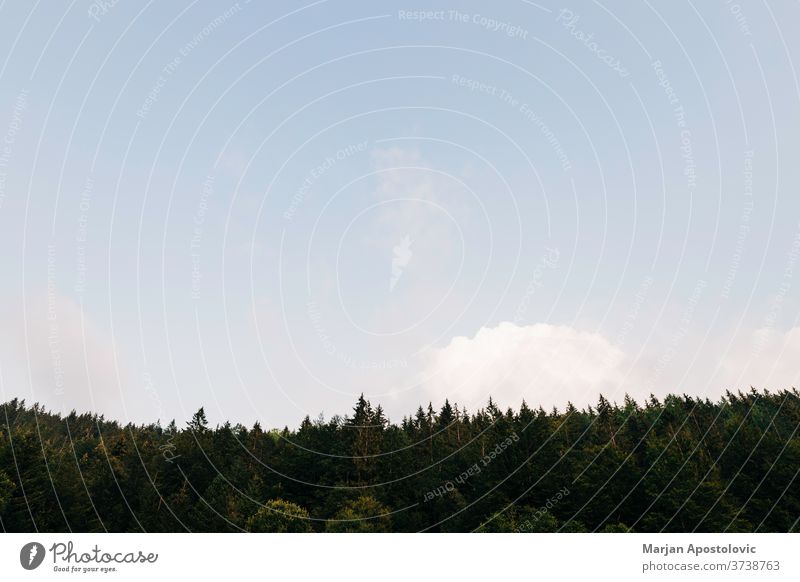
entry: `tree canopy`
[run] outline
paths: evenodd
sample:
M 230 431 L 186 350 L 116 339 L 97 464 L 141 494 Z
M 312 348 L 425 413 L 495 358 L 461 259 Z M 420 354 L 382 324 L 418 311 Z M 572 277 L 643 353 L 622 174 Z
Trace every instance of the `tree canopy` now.
M 627 396 L 621 405 L 602 397 L 596 405 L 580 410 L 570 403 L 564 411 L 532 409 L 524 401 L 518 410 L 502 410 L 491 399 L 484 408 L 471 412 L 448 400 L 437 410 L 430 403 L 395 424 L 362 396 L 348 417 L 304 419 L 297 429 L 265 430 L 257 423 L 250 428 L 228 422 L 211 428 L 202 407 L 181 429 L 175 424 L 123 425 L 95 414 L 57 414 L 15 399 L 0 406 L 0 527 L 7 532 L 265 531 L 270 532 L 555 532 L 559 531 L 618 532 L 780 532 L 797 531 L 800 514 L 800 394 L 796 391 L 752 391 L 726 394 L 720 401 L 673 395 L 639 404 Z

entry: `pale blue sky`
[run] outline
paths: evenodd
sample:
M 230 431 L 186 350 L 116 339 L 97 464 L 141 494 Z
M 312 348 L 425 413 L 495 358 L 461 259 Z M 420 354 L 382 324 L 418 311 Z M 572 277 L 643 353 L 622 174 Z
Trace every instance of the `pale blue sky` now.
M 25 396 L 57 409 L 94 408 L 121 419 L 184 418 L 203 403 L 212 418 L 294 425 L 305 415 L 345 413 L 362 390 L 397 418 L 422 402 L 455 399 L 475 409 L 492 393 L 504 404 L 592 403 L 600 389 L 615 397 L 677 391 L 715 397 L 728 387 L 786 387 L 797 382 L 797 247 L 792 246 L 800 230 L 797 57 L 800 48 L 790 26 L 800 15 L 794 3 L 601 3 L 459 2 L 458 15 L 449 3 L 256 2 L 135 3 L 121 0 L 115 4 L 3 2 L 0 6 L 0 128 L 7 146 L 0 165 L 0 234 L 6 275 L 0 279 L 7 324 L 1 344 L 2 397 Z

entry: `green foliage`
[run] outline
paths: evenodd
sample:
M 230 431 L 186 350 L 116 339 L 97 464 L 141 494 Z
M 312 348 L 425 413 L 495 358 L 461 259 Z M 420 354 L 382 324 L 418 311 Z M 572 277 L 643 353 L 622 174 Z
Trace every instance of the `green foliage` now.
M 326 528 L 327 532 L 350 533 L 379 533 L 391 531 L 391 517 L 388 509 L 372 496 L 361 496 L 354 500 L 346 503 L 344 507 L 335 515 L 333 520 L 327 521 Z
M 0 471 L 0 516 L 2 513 L 10 499 L 15 485 L 4 472 Z
M 608 524 L 602 529 L 602 533 L 628 533 L 633 530 L 625 525 L 620 523 L 621 524 Z
M 307 511 L 294 503 L 278 499 L 268 501 L 252 516 L 247 521 L 247 530 L 253 532 L 286 533 L 304 533 L 312 531 L 309 521 L 309 515 Z
M 800 511 L 800 395 L 797 391 L 729 393 L 718 402 L 676 395 L 639 404 L 626 396 L 621 406 L 604 398 L 582 411 L 571 405 L 551 413 L 522 404 L 518 412 L 501 410 L 494 402 L 472 413 L 447 400 L 438 412 L 430 403 L 397 423 L 389 422 L 383 410 L 361 396 L 349 417 L 303 419 L 296 430 L 225 424 L 212 427 L 202 408 L 180 429 L 177 423 L 124 426 L 93 414 L 58 415 L 15 399 L 0 406 L 0 530 L 10 532 L 330 531 L 639 532 L 784 532 L 797 530 Z

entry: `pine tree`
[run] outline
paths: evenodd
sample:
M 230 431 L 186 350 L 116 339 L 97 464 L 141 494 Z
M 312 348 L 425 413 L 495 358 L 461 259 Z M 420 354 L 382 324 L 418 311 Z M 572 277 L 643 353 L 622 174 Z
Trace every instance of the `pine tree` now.
M 197 412 L 193 415 L 191 419 L 187 424 L 188 427 L 191 432 L 199 434 L 206 432 L 208 429 L 208 422 L 204 411 L 204 407 L 200 407 Z

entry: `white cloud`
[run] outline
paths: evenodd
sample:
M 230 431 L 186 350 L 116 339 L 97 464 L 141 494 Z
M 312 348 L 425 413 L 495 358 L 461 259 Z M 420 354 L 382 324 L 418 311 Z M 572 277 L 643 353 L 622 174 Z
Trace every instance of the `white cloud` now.
M 523 398 L 532 406 L 563 408 L 569 400 L 580 408 L 595 404 L 601 392 L 610 400 L 620 402 L 626 393 L 643 403 L 652 391 L 658 396 L 678 392 L 717 399 L 727 391 L 747 390 L 750 386 L 773 391 L 797 387 L 800 379 L 800 326 L 784 332 L 771 329 L 760 329 L 744 335 L 723 353 L 709 345 L 693 364 L 691 357 L 675 359 L 662 375 L 653 373 L 653 360 L 664 351 L 653 346 L 644 349 L 645 355 L 635 359 L 599 333 L 581 331 L 568 326 L 543 324 L 520 326 L 505 321 L 496 327 L 483 327 L 471 338 L 455 336 L 446 347 L 431 352 L 420 381 L 427 399 L 441 403 L 445 398 L 465 404 L 471 409 L 483 406 L 491 395 L 500 405 L 516 407 Z
M 4 390 L 6 397 L 18 396 L 32 403 L 37 401 L 58 412 L 68 412 L 74 408 L 79 412 L 94 411 L 118 419 L 126 419 L 125 404 L 132 413 L 131 406 L 138 411 L 144 398 L 130 398 L 123 404 L 122 400 L 125 383 L 118 378 L 112 341 L 87 315 L 74 300 L 54 292 L 31 295 L 26 303 L 24 318 L 21 309 L 11 310 L 5 314 L 6 326 L 0 339 L 0 353 L 4 367 Z M 146 411 L 153 417 L 152 406 Z
M 469 248 L 463 232 L 469 229 L 468 196 L 461 185 L 451 177 L 435 169 L 416 148 L 389 147 L 372 150 L 372 162 L 376 172 L 368 203 L 377 205 L 368 222 L 351 231 L 354 235 L 343 248 L 343 268 L 338 274 L 344 289 L 345 300 L 365 328 L 387 332 L 408 328 L 435 314 L 429 325 L 436 326 L 437 318 L 450 310 L 459 313 L 470 294 L 461 292 L 466 278 L 463 267 L 464 257 L 470 252 L 472 270 L 480 268 L 485 257 L 481 249 Z M 366 278 L 386 295 L 373 294 L 365 299 L 363 282 Z M 369 268 L 365 267 L 365 255 L 371 262 Z M 479 237 L 477 242 L 485 246 L 484 239 Z
M 760 389 L 766 388 L 775 391 L 798 386 L 800 371 L 797 364 L 800 360 L 800 327 L 795 327 L 783 332 L 769 328 L 762 328 L 755 331 L 748 341 L 740 341 L 726 354 L 721 367 L 722 389 L 745 390 L 750 386 Z
M 383 206 L 379 218 L 380 233 L 386 245 L 395 245 L 399 239 L 413 232 L 413 238 L 419 238 L 443 246 L 451 247 L 454 236 L 452 220 L 458 220 L 465 210 L 464 205 L 457 202 L 461 189 L 453 180 L 442 174 L 434 171 L 416 149 L 392 148 L 378 148 L 372 152 L 374 166 L 379 170 L 374 196 L 381 201 L 398 201 Z
M 442 401 L 445 397 L 471 407 L 482 406 L 490 396 L 503 405 L 517 406 L 524 397 L 531 405 L 563 407 L 567 401 L 573 401 L 577 406 L 587 403 L 594 403 L 599 392 L 610 395 L 616 392 L 625 376 L 622 367 L 626 355 L 600 334 L 580 331 L 568 326 L 559 326 L 540 323 L 523 327 L 505 321 L 494 328 L 482 327 L 473 338 L 456 337 L 445 347 L 433 353 L 424 374 L 424 386 L 431 392 L 433 401 Z

